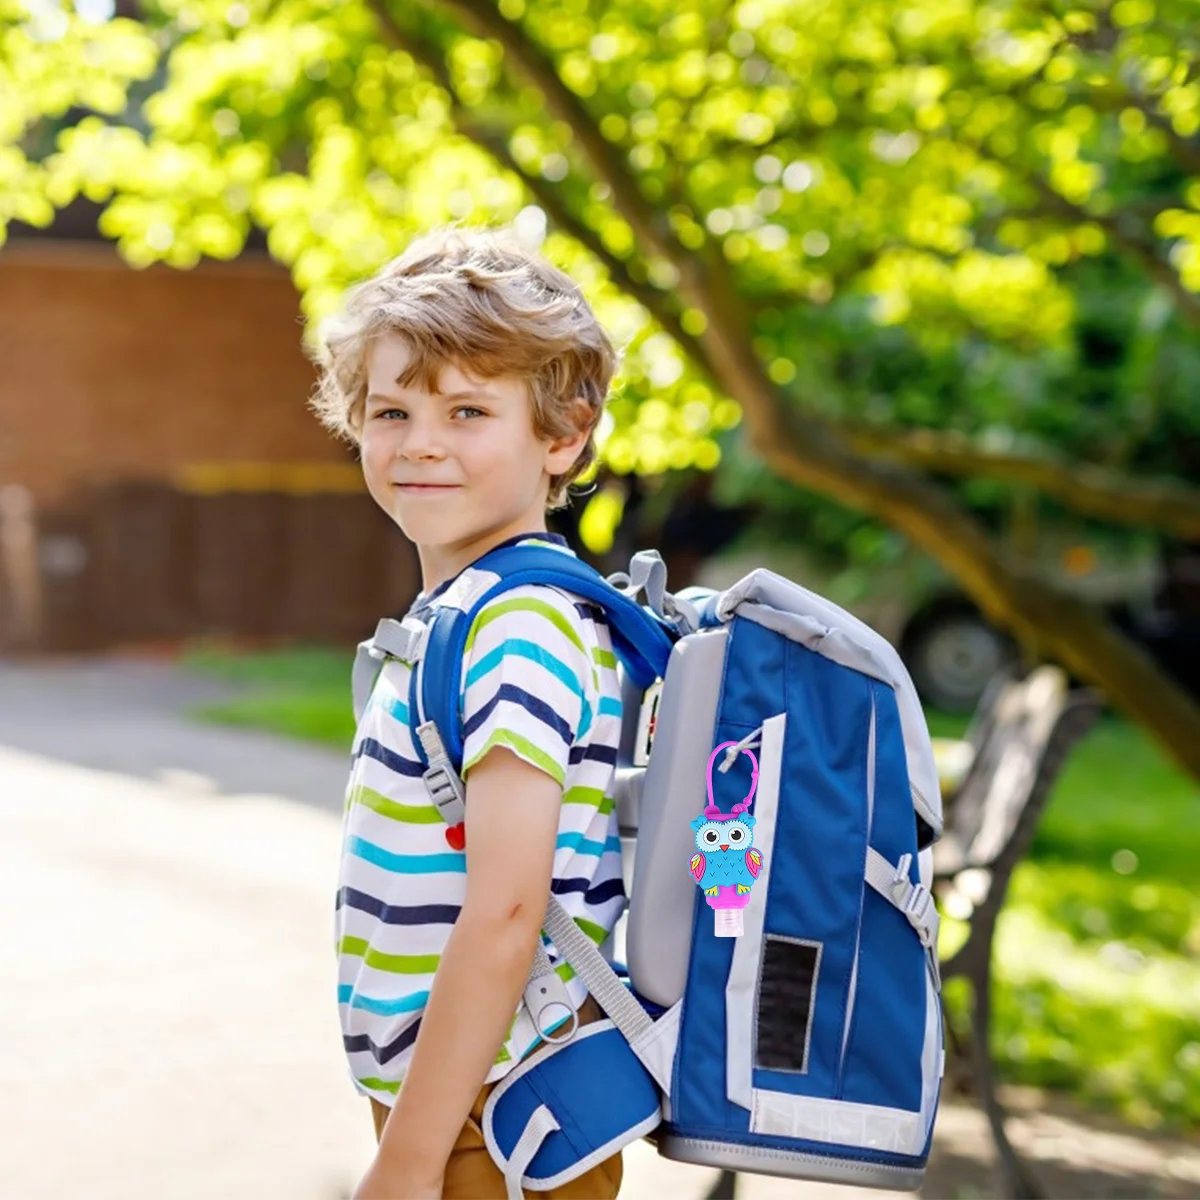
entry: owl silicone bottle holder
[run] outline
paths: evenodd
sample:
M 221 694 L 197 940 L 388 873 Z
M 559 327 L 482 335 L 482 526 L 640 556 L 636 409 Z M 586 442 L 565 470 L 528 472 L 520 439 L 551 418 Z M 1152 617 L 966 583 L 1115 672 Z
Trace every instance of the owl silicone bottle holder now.
M 740 936 L 743 932 L 743 910 L 749 902 L 751 887 L 761 872 L 763 861 L 761 852 L 753 847 L 753 831 L 755 819 L 748 811 L 756 791 L 759 774 L 758 761 L 752 750 L 735 742 L 725 742 L 716 747 L 709 758 L 706 775 L 708 802 L 703 814 L 691 822 L 698 852 L 691 857 L 689 867 L 694 880 L 703 889 L 708 904 L 714 911 L 714 934 L 719 937 Z M 713 764 L 719 754 L 730 747 L 735 747 L 733 758 L 738 752 L 747 754 L 753 766 L 749 793 L 728 813 L 722 813 L 713 799 L 712 774 Z

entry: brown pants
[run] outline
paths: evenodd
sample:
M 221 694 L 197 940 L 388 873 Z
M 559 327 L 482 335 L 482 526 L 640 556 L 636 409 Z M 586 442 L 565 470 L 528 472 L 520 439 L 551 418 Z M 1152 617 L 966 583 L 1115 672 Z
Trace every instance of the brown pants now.
M 484 1140 L 481 1124 L 485 1102 L 496 1084 L 485 1084 L 474 1101 L 467 1121 L 458 1136 L 446 1166 L 442 1200 L 505 1200 L 506 1190 L 502 1173 L 492 1159 Z M 525 1192 L 526 1196 L 547 1200 L 614 1200 L 618 1193 L 623 1173 L 622 1156 L 619 1152 L 569 1182 L 547 1191 Z M 384 1126 L 391 1109 L 373 1097 L 370 1101 L 377 1140 L 381 1138 Z M 605 1016 L 590 995 L 580 1009 L 580 1025 L 588 1024 Z M 532 1053 L 533 1058 L 545 1051 L 544 1044 Z

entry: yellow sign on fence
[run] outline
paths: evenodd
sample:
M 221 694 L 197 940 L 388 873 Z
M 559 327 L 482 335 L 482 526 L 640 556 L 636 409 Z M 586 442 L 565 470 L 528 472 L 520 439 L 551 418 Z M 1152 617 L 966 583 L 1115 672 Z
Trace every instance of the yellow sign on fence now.
M 180 490 L 194 494 L 211 495 L 227 493 L 283 493 L 293 495 L 344 494 L 363 492 L 365 486 L 360 465 L 353 463 L 304 462 L 300 463 L 225 462 L 189 463 L 174 474 L 172 481 Z

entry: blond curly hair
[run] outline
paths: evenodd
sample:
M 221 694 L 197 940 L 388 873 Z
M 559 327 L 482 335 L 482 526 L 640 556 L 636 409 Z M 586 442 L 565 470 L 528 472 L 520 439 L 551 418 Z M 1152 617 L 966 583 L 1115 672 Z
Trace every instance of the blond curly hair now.
M 315 352 L 320 377 L 310 405 L 326 428 L 353 444 L 360 445 L 367 385 L 367 356 L 373 338 L 389 332 L 403 337 L 413 358 L 397 382 L 439 395 L 437 382 L 443 367 L 452 364 L 478 378 L 517 375 L 528 385 L 534 434 L 543 441 L 572 436 L 585 424 L 590 436 L 569 471 L 551 478 L 547 499 L 548 512 L 569 506 L 568 486 L 596 460 L 595 433 L 618 361 L 618 353 L 571 277 L 522 245 L 508 227 L 466 227 L 450 224 L 421 237 L 373 276 L 348 290 L 341 311 L 320 325 Z

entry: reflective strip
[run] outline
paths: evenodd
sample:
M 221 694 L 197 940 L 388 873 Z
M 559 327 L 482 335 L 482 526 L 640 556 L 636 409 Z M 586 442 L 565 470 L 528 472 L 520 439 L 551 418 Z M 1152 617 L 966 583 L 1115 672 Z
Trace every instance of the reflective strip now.
M 926 1136 L 926 1122 L 919 1112 L 754 1089 L 752 1098 L 750 1131 L 761 1135 L 795 1138 L 861 1149 L 866 1149 L 917 1156 L 923 1150 Z
M 870 685 L 871 710 L 868 735 L 866 796 L 867 814 L 867 855 L 864 864 L 864 876 L 868 867 L 870 851 L 869 844 L 873 826 L 873 815 L 875 795 L 877 740 L 877 712 L 874 686 Z M 863 913 L 860 905 L 855 937 L 853 964 L 850 980 L 841 1048 L 839 1056 L 838 1079 L 841 1079 L 853 1016 L 859 966 Z
M 786 713 L 779 713 L 763 722 L 758 786 L 753 806 L 755 820 L 754 845 L 762 851 L 763 863 L 759 876 L 752 887 L 749 902 L 743 910 L 743 933 L 736 940 L 725 992 L 726 1028 L 726 1082 L 728 1100 L 747 1109 L 751 1107 L 757 981 L 764 948 L 763 931 L 772 864 L 781 780 L 781 768 L 786 726 Z

